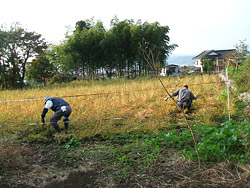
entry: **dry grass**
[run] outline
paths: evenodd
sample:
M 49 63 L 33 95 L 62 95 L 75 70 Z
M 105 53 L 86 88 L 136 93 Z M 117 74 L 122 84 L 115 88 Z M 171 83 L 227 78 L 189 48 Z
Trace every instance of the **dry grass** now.
M 239 187 L 246 188 L 250 186 L 250 166 L 246 164 L 242 164 L 238 163 L 236 164 L 229 162 L 224 162 L 213 164 L 208 164 L 204 163 L 199 171 L 196 163 L 192 161 L 188 160 L 184 160 L 177 156 L 168 159 L 162 163 L 157 163 L 150 168 L 149 174 L 153 174 L 157 178 L 150 182 L 151 185 L 160 184 L 159 187 L 191 187 L 196 188 L 203 187 L 205 188 L 216 187 Z
M 91 82 L 87 84 L 84 82 L 76 82 L 64 87 L 23 90 L 1 91 L 1 100 L 16 100 L 23 99 L 44 98 L 48 95 L 57 97 L 81 95 L 99 93 L 113 93 L 111 94 L 94 95 L 75 97 L 63 97 L 72 105 L 73 112 L 70 118 L 72 122 L 75 126 L 74 130 L 85 130 L 85 136 L 96 134 L 103 132 L 121 132 L 137 130 L 146 130 L 153 131 L 157 129 L 165 128 L 167 124 L 182 124 L 182 116 L 178 114 L 178 110 L 173 101 L 170 100 L 166 102 L 163 99 L 166 95 L 157 79 L 147 79 L 139 81 L 122 80 L 115 82 Z M 219 118 L 227 115 L 227 101 L 217 98 L 225 88 L 223 84 L 216 83 L 207 85 L 194 85 L 189 88 L 198 98 L 194 103 L 193 107 L 195 113 L 191 115 L 191 120 L 195 123 L 204 123 L 209 124 L 214 122 Z M 0 103 L 0 124 L 9 126 L 14 125 L 27 125 L 31 123 L 40 123 L 40 115 L 44 106 L 44 100 Z M 175 92 L 183 83 L 193 84 L 219 81 L 216 75 L 204 75 L 202 76 L 190 76 L 186 77 L 181 80 L 177 77 L 169 77 L 163 78 L 163 82 L 170 92 Z M 53 113 L 51 110 L 46 117 L 46 121 L 48 122 Z M 124 118 L 122 120 L 112 119 L 120 117 Z M 231 108 L 234 114 L 233 100 Z

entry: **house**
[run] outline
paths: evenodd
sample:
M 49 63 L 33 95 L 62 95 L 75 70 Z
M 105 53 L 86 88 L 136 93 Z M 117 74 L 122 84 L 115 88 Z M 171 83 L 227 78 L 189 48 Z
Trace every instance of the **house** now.
M 194 57 L 193 56 L 193 60 L 195 60 L 195 62 L 194 66 L 196 67 L 200 67 L 201 71 L 202 73 L 203 71 L 203 69 L 201 59 L 203 57 L 205 57 L 205 59 L 210 59 L 212 61 L 215 68 L 214 70 L 219 71 L 224 68 L 224 62 L 227 57 L 235 51 L 235 49 L 229 49 L 225 50 L 208 50 L 204 51 L 198 55 Z
M 197 73 L 201 73 L 201 68 L 199 67 L 194 66 L 190 65 L 186 67 L 186 70 L 188 74 Z
M 161 76 L 172 75 L 178 75 L 180 71 L 180 69 L 179 65 L 169 64 L 171 65 L 167 65 L 164 69 L 163 67 L 160 74 Z

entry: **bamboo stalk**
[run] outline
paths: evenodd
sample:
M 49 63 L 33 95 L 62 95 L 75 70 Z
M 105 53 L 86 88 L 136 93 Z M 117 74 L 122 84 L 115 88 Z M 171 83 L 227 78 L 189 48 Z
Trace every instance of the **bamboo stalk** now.
M 198 162 L 199 170 L 201 169 L 201 165 L 199 152 L 197 144 L 195 137 L 195 135 L 191 126 L 189 122 L 188 121 L 183 109 L 180 108 L 177 103 L 174 99 L 170 94 L 167 89 L 164 85 L 157 71 L 157 67 L 156 69 L 155 64 L 157 62 L 159 55 L 158 53 L 155 59 L 154 56 L 154 54 L 152 50 L 148 47 L 148 44 L 144 38 L 142 41 L 142 44 L 140 44 L 139 50 L 141 53 L 141 54 L 150 67 L 154 72 L 155 75 L 160 82 L 162 86 L 166 92 L 168 96 L 172 99 L 180 111 L 181 111 L 184 118 L 185 122 L 187 125 L 192 135 L 192 136 L 195 146 L 196 154 L 197 152 Z

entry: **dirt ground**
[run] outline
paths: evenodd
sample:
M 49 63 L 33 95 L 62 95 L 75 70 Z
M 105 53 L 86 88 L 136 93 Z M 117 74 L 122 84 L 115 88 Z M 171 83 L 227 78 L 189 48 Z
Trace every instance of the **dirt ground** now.
M 14 146 L 8 146 L 7 154 L 11 161 L 5 161 L 13 164 L 4 173 L 1 173 L 0 180 L 0 187 L 3 188 L 33 188 L 37 187 L 52 188 L 56 187 L 59 188 L 73 187 L 77 188 L 88 187 L 94 183 L 97 176 L 98 176 L 98 172 L 96 169 L 92 169 L 90 163 L 83 161 L 79 161 L 73 158 L 74 159 L 67 160 L 62 152 L 58 146 L 51 145 L 45 146 L 22 146 L 12 145 Z M 4 146 L 2 150 L 4 153 Z M 14 163 L 12 158 L 16 161 Z M 12 147 L 11 151 L 10 147 Z
M 158 160 L 148 169 L 147 173 L 128 176 L 124 181 L 115 181 L 106 174 L 109 167 L 86 158 L 84 159 L 80 157 L 70 158 L 67 156 L 67 152 L 54 145 L 41 146 L 19 145 L 9 145 L 7 152 L 5 145 L 0 145 L 1 153 L 6 155 L 10 158 L 0 165 L 8 165 L 8 170 L 0 171 L 0 188 L 7 188 L 79 188 L 90 187 L 123 188 L 133 187 L 137 188 L 146 187 L 193 187 L 211 187 L 250 188 L 250 164 L 235 164 L 227 162 L 212 164 L 202 163 L 200 171 L 197 163 L 188 160 L 184 160 L 180 157 L 176 156 L 169 158 L 164 157 L 169 153 L 162 153 Z

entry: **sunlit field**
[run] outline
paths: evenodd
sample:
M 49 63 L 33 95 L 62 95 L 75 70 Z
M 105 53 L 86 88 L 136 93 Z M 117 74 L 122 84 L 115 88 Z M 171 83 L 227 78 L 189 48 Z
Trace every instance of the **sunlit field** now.
M 48 95 L 52 97 L 61 97 L 68 101 L 71 106 L 73 111 L 70 117 L 70 121 L 69 132 L 81 138 L 87 137 L 99 134 L 107 134 L 135 132 L 152 132 L 156 133 L 177 126 L 186 126 L 183 117 L 172 100 L 164 101 L 164 99 L 167 95 L 157 78 L 143 78 L 145 79 L 127 80 L 123 79 L 103 81 L 76 81 L 69 84 L 52 86 L 43 88 L 24 90 L 17 90 L 1 91 L 1 101 L 11 100 L 32 99 L 39 99 L 37 100 L 0 102 L 0 124 L 2 128 L 12 127 L 17 130 L 23 127 L 28 128 L 37 128 L 42 127 L 40 116 L 44 107 L 44 98 Z M 222 83 L 204 84 L 202 83 L 219 82 L 217 75 L 198 75 L 196 76 L 187 76 L 181 79 L 178 77 L 165 77 L 161 79 L 170 93 L 175 91 L 180 88 L 185 83 L 190 84 L 189 89 L 199 98 L 193 104 L 193 113 L 187 116 L 191 125 L 206 124 L 216 124 L 216 122 L 225 120 L 228 114 L 227 101 L 223 95 L 226 85 Z M 49 120 L 53 113 L 50 109 L 45 118 L 47 123 L 46 128 L 53 130 L 49 124 Z M 231 99 L 231 113 L 234 114 L 234 101 Z M 59 122 L 60 127 L 64 127 L 62 121 Z

